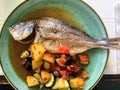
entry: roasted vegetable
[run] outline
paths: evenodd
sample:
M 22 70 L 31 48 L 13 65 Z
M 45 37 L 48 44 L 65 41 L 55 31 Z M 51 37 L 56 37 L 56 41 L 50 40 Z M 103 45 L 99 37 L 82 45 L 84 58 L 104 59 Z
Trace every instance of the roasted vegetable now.
M 33 60 L 38 61 L 40 61 L 42 58 L 46 50 L 44 46 L 39 43 L 35 43 L 30 46 L 30 50 Z
M 89 73 L 87 71 L 83 70 L 81 74 L 81 77 L 85 78 L 85 79 L 90 77 Z
M 80 56 L 79 54 L 80 59 L 80 63 L 84 65 L 85 65 L 89 64 L 90 58 L 89 56 L 85 54 L 81 54 Z
M 24 50 L 26 51 L 23 51 L 20 57 L 21 58 L 26 58 L 30 56 L 30 52 L 28 50 Z
M 21 65 L 25 67 L 27 62 L 27 59 L 26 58 L 21 60 Z
M 66 60 L 66 55 L 64 54 L 62 54 L 61 57 L 56 59 L 56 63 L 60 66 L 62 67 L 65 66 L 67 59 Z
M 73 88 L 83 88 L 85 85 L 85 80 L 86 79 L 77 77 L 75 78 L 71 78 L 69 82 L 70 83 L 70 87 Z
M 38 79 L 34 78 L 36 77 L 31 76 L 27 76 L 27 83 L 28 87 L 30 87 L 38 85 L 39 83 Z
M 70 52 L 70 51 L 69 47 L 65 46 L 60 46 L 58 49 L 59 52 L 62 53 L 69 54 Z
M 44 54 L 42 59 L 46 61 L 54 64 L 55 60 L 55 59 L 54 55 L 53 55 L 49 53 L 46 53 Z
M 43 84 L 42 78 L 41 78 L 40 74 L 36 73 L 33 75 L 33 76 L 38 79 L 38 81 L 41 83 L 39 84 Z
M 66 58 L 64 57 L 60 57 L 62 58 L 57 58 L 56 61 L 57 64 L 62 67 L 64 66 L 66 62 Z
M 70 88 L 81 89 L 85 86 L 85 79 L 89 77 L 89 73 L 82 68 L 82 65 L 80 65 L 77 63 L 76 62 L 76 56 L 73 57 L 68 54 L 53 54 L 46 52 L 46 49 L 41 44 L 35 43 L 30 46 L 30 52 L 24 51 L 22 54 L 21 58 L 22 58 L 21 62 L 24 67 L 28 70 L 32 70 L 37 73 L 34 73 L 33 76 L 27 76 L 27 83 L 29 87 L 35 86 L 39 84 L 41 90 L 44 87 L 51 88 L 49 89 L 66 90 L 70 90 Z M 89 63 L 89 59 L 91 58 L 85 54 L 81 54 L 80 56 L 79 54 L 80 62 L 80 63 L 85 65 Z M 31 57 L 30 55 L 31 52 Z M 27 67 L 30 66 L 32 67 Z
M 47 87 L 51 87 L 54 83 L 55 79 L 53 74 L 51 73 L 50 72 L 50 77 L 51 77 L 49 81 L 44 85 Z
M 60 77 L 61 76 L 59 72 L 60 71 L 53 71 L 53 73 L 56 77 Z
M 46 83 L 50 80 L 51 76 L 49 72 L 45 70 L 41 70 L 41 76 L 43 83 Z
M 32 70 L 32 66 L 31 62 L 27 61 L 25 65 L 26 70 L 28 71 Z
M 58 65 L 59 65 L 60 61 L 60 58 L 58 58 L 55 60 Z
M 32 69 L 35 70 L 40 68 L 43 63 L 43 61 L 42 60 L 38 61 L 32 60 Z
M 33 70 L 32 69 L 32 58 L 30 57 L 25 57 L 27 58 L 23 58 L 21 61 L 22 66 L 24 66 L 27 71 Z
M 57 78 L 55 84 L 52 88 L 53 89 L 60 89 L 69 88 L 69 84 L 67 80 L 62 78 Z
M 41 67 L 39 68 L 34 70 L 35 73 L 40 73 L 41 69 Z
M 61 70 L 59 71 L 63 79 L 66 79 L 67 77 L 67 70 Z
M 50 63 L 46 61 L 44 61 L 43 68 L 46 69 L 50 69 Z

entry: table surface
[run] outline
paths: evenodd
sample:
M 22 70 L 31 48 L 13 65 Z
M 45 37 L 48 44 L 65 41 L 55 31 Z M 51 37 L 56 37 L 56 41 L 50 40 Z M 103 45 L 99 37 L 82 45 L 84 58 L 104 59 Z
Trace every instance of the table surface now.
M 104 23 L 107 30 L 108 36 L 111 37 L 116 37 L 116 11 L 117 6 L 120 2 L 120 0 L 82 0 L 85 2 L 91 6 L 92 6 L 92 7 L 98 14 L 101 18 Z M 0 0 L 0 12 L 2 12 L 0 16 L 0 28 L 1 28 L 5 20 L 12 10 L 22 2 L 25 0 Z M 105 74 L 120 74 L 120 60 L 117 59 L 117 52 L 119 51 L 114 50 L 110 50 L 110 54 L 108 59 L 109 59 L 105 70 L 104 73 Z M 1 66 L 0 68 L 0 75 L 3 75 L 3 73 L 1 69 Z

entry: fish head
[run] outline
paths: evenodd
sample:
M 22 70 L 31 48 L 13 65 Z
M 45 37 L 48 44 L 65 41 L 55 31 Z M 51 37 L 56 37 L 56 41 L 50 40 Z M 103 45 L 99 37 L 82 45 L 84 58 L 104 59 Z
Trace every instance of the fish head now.
M 32 33 L 34 29 L 36 24 L 35 24 L 33 20 L 29 20 L 31 21 L 24 21 L 17 23 L 13 25 L 8 28 L 10 32 L 10 33 L 14 39 L 18 41 L 22 40 L 26 38 L 31 34 L 32 34 Z

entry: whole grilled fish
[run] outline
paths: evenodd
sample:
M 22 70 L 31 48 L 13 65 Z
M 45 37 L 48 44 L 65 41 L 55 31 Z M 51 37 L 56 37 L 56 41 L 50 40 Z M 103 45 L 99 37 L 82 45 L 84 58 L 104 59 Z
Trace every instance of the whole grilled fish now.
M 73 55 L 76 54 L 81 53 L 87 50 L 92 48 L 96 48 L 111 49 L 111 48 L 116 49 L 120 49 L 120 38 L 115 38 L 107 39 L 97 40 L 90 37 L 85 33 L 78 29 L 70 25 L 63 21 L 53 18 L 45 17 L 47 18 L 45 18 L 38 20 L 30 20 L 22 22 L 15 24 L 10 27 L 9 26 L 9 30 L 13 38 L 18 41 L 21 41 L 25 39 L 31 35 L 35 32 L 34 43 L 40 43 L 44 45 L 48 52 L 55 53 L 68 53 Z

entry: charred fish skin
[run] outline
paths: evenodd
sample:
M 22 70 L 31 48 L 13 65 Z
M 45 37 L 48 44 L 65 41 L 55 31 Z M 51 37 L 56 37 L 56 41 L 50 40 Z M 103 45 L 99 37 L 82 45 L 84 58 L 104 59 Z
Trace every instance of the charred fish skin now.
M 54 53 L 63 53 L 59 51 L 59 48 L 64 46 L 68 48 L 66 49 L 69 49 L 69 54 L 73 55 L 76 54 L 84 52 L 92 48 L 96 48 L 111 49 L 120 49 L 120 38 L 105 39 L 99 40 L 94 39 L 75 27 L 72 26 L 61 20 L 53 18 L 47 17 L 44 18 L 40 19 L 33 20 L 27 21 L 26 20 L 25 24 L 21 25 L 21 23 L 20 23 L 16 25 L 16 24 L 12 26 L 12 31 L 10 27 L 9 30 L 14 39 L 18 41 L 24 39 L 30 35 L 29 34 L 30 34 L 35 30 L 36 34 L 34 39 L 34 43 L 40 43 L 44 45 L 49 52 Z M 17 34 L 13 34 L 16 32 L 17 32 Z M 25 33 L 30 33 L 28 34 Z M 36 29 L 34 29 L 35 27 Z

